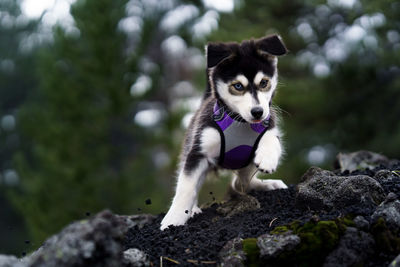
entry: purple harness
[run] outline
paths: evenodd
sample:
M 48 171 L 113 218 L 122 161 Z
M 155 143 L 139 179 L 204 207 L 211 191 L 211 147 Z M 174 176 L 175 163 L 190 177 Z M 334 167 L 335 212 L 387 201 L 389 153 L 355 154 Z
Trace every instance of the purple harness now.
M 246 122 L 237 121 L 230 117 L 224 108 L 219 105 L 217 100 L 214 106 L 213 113 L 213 117 L 218 127 L 217 128 L 221 137 L 221 148 L 219 161 L 219 165 L 227 169 L 239 169 L 248 165 L 252 160 L 259 141 L 268 128 L 270 117 L 269 115 L 263 122 L 251 124 Z

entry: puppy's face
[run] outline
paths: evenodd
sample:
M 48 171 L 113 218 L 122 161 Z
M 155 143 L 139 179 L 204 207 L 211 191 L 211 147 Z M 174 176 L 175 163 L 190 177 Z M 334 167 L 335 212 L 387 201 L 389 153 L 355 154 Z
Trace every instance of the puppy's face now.
M 256 123 L 266 119 L 270 113 L 269 107 L 277 84 L 277 56 L 285 54 L 287 52 L 285 47 L 278 36 L 274 35 L 258 40 L 245 41 L 240 44 L 234 43 L 225 43 L 209 44 L 207 47 L 207 56 L 209 81 L 214 95 L 225 103 L 229 109 L 238 114 L 245 120 L 250 123 Z

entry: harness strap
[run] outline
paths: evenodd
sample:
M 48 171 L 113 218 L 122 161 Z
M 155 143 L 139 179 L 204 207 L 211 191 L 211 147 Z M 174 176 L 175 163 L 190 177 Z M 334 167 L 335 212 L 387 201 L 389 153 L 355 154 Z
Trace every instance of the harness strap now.
M 242 119 L 236 122 L 235 127 L 232 124 L 236 121 L 228 114 L 230 114 L 225 105 L 220 105 L 217 100 L 213 109 L 213 118 L 218 127 L 217 128 L 221 137 L 221 147 L 219 163 L 222 167 L 230 169 L 238 169 L 247 166 L 251 161 L 254 155 L 258 142 L 269 126 L 270 116 L 267 117 L 264 121 L 257 123 L 250 123 L 246 122 Z M 230 129 L 230 125 L 235 128 Z

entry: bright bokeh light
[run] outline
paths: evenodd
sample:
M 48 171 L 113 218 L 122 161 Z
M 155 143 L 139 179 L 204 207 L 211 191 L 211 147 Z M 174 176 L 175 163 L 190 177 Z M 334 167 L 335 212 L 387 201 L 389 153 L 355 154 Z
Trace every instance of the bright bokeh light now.
M 190 20 L 198 16 L 199 12 L 198 8 L 196 6 L 192 5 L 182 5 L 178 7 L 177 8 L 170 11 L 166 14 L 161 22 L 161 24 L 162 28 L 166 30 L 173 31 L 177 29 L 185 23 Z
M 24 0 L 22 3 L 22 10 L 28 17 L 37 18 L 47 9 L 49 9 L 53 7 L 56 1 L 57 0 L 39 0 L 41 1 L 33 0 Z
M 6 115 L 1 118 L 1 123 L 0 123 L 2 128 L 6 131 L 10 131 L 14 130 L 16 123 L 15 117 L 12 115 Z
M 203 0 L 203 4 L 204 3 L 206 7 L 216 9 L 217 11 L 224 12 L 229 12 L 233 11 L 234 7 L 234 0 Z
M 332 6 L 337 6 L 350 9 L 351 8 L 352 8 L 356 5 L 358 1 L 356 0 L 327 0 L 328 4 Z
M 156 109 L 146 109 L 148 110 L 143 110 L 138 112 L 135 116 L 134 118 L 134 122 L 138 125 L 142 126 L 147 128 L 154 127 L 161 121 L 162 117 L 162 113 L 160 110 Z
M 162 42 L 161 47 L 165 52 L 171 55 L 176 56 L 181 55 L 181 56 L 185 55 L 183 53 L 187 48 L 186 42 L 179 36 L 177 35 L 172 35 Z
M 327 151 L 324 147 L 320 146 L 313 146 L 309 151 L 307 155 L 307 159 L 310 165 L 317 165 L 321 164 L 326 160 L 327 156 Z
M 24 0 L 21 5 L 22 12 L 27 16 L 31 18 L 39 18 L 43 13 L 43 12 L 47 11 L 43 19 L 43 23 L 48 25 L 52 25 L 60 21 L 63 26 L 71 24 L 72 20 L 70 13 L 69 14 L 70 5 L 74 3 L 77 0 L 39 0 L 41 1 L 35 0 Z
M 135 83 L 131 86 L 130 90 L 130 94 L 135 97 L 140 96 L 141 96 L 151 89 L 152 83 L 152 81 L 150 77 L 146 75 L 140 75 L 137 79 Z

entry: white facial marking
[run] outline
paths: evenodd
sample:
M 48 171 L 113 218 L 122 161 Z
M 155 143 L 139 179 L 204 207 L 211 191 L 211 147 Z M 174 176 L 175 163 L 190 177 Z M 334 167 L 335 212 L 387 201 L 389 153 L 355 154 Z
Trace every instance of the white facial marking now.
M 274 76 L 270 79 L 271 85 L 271 91 L 274 91 L 276 89 L 278 76 L 276 72 L 275 72 Z
M 244 87 L 248 86 L 249 83 L 247 78 L 245 76 L 240 74 L 241 75 L 237 75 L 236 78 L 237 81 L 241 82 Z
M 243 95 L 232 95 L 229 91 L 229 84 L 224 83 L 222 80 L 218 80 L 216 84 L 218 94 L 228 106 L 231 110 L 241 115 L 242 118 L 249 122 L 252 120 L 252 116 L 250 114 L 250 110 L 253 105 L 253 98 L 249 92 L 247 92 Z
M 260 119 L 265 120 L 269 116 L 270 112 L 269 104 L 271 100 L 273 92 L 275 91 L 277 84 L 277 69 L 275 69 L 275 74 L 271 77 L 260 71 L 254 76 L 253 82 L 257 87 L 264 77 L 268 77 L 271 84 L 270 90 L 266 92 L 257 91 L 257 96 L 260 103 L 257 103 L 251 93 L 247 92 L 242 95 L 232 95 L 229 91 L 230 83 L 226 83 L 221 80 L 216 81 L 216 90 L 219 95 L 228 106 L 231 110 L 239 114 L 244 119 L 248 122 L 253 123 L 254 119 L 251 113 L 251 109 L 257 106 L 263 107 L 264 113 Z M 248 86 L 249 80 L 243 75 L 241 74 L 236 76 L 234 80 L 241 82 L 244 87 Z M 277 66 L 277 60 L 275 57 L 272 65 Z
M 253 81 L 256 86 L 258 86 L 263 78 L 267 76 L 261 71 L 260 71 L 255 75 L 254 80 L 255 81 Z

